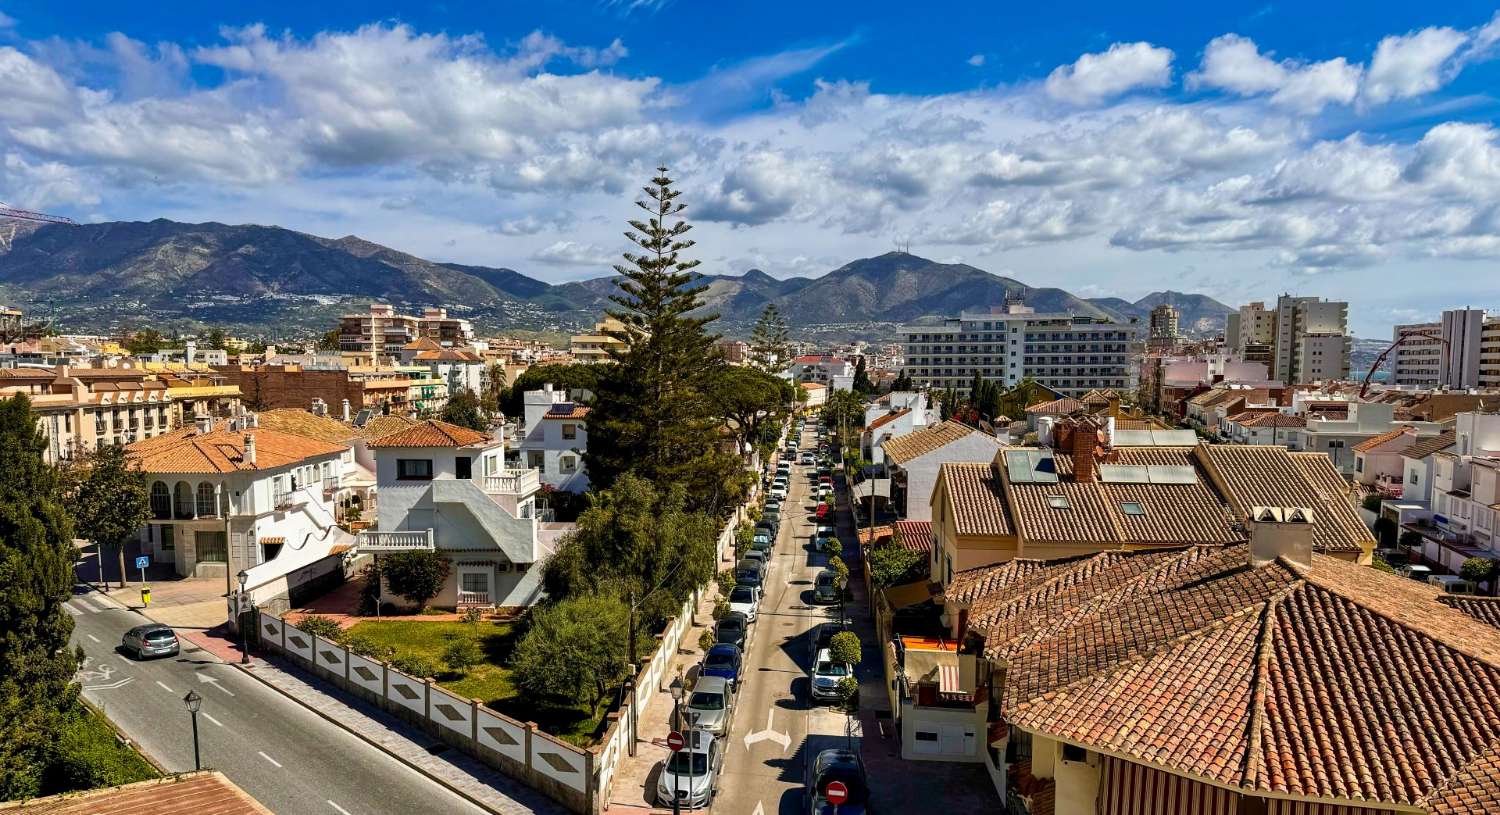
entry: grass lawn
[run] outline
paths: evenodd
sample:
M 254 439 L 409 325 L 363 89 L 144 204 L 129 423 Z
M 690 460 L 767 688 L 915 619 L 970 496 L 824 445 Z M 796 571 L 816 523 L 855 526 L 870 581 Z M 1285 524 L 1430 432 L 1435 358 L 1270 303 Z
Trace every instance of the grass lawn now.
M 458 621 L 371 621 L 359 622 L 349 630 L 348 635 L 364 637 L 379 645 L 394 648 L 398 655 L 422 655 L 442 667 L 444 652 L 454 638 L 474 639 L 484 657 L 484 661 L 466 672 L 443 671 L 435 678 L 441 687 L 465 698 L 479 699 L 490 709 L 518 720 L 534 722 L 546 732 L 578 746 L 591 745 L 607 710 L 607 703 L 592 711 L 586 703 L 562 706 L 522 697 L 512 683 L 510 670 L 506 666 L 519 632 L 513 624 L 487 621 L 471 624 Z

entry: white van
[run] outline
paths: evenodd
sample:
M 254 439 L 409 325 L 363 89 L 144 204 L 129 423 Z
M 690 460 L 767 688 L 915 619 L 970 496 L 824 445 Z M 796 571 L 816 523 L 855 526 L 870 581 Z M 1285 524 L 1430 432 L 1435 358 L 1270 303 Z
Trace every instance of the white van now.
M 1476 593 L 1476 586 L 1471 582 L 1455 575 L 1431 575 L 1427 577 L 1427 582 L 1431 585 L 1438 587 L 1447 593 L 1452 594 L 1470 595 Z

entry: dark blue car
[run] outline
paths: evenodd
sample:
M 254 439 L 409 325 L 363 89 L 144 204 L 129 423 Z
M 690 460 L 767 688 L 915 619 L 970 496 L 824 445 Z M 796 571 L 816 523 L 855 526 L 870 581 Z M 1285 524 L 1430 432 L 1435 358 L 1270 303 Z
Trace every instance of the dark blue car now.
M 732 686 L 737 687 L 742 671 L 742 653 L 739 646 L 729 643 L 720 643 L 711 647 L 705 654 L 700 669 L 700 676 L 720 677 L 728 681 Z

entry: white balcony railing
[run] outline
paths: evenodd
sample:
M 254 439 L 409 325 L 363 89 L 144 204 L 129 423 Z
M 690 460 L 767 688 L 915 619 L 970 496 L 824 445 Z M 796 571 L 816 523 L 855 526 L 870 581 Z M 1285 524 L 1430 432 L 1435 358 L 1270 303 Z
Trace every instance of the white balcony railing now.
M 358 549 L 362 552 L 400 552 L 422 550 L 432 551 L 435 546 L 434 529 L 409 531 L 363 531 L 358 534 Z
M 458 594 L 458 606 L 488 606 L 492 605 L 489 592 L 485 591 L 464 591 L 460 590 Z
M 484 492 L 492 494 L 519 495 L 527 495 L 538 490 L 540 486 L 539 473 L 536 469 L 503 471 L 496 475 L 484 476 L 483 485 Z

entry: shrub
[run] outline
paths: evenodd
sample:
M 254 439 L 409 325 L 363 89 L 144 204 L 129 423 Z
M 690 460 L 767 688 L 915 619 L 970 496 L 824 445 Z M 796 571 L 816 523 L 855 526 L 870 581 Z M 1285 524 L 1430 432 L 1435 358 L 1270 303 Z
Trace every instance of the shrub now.
M 901 585 L 926 578 L 930 572 L 928 559 L 922 552 L 910 550 L 897 545 L 887 544 L 871 548 L 868 553 L 868 563 L 872 583 L 879 588 Z
M 716 644 L 716 637 L 712 629 L 705 629 L 700 636 L 698 643 L 699 649 L 705 653 Z
M 731 567 L 720 572 L 714 577 L 721 595 L 727 596 L 737 583 L 734 575 L 734 571 Z
M 1493 580 L 1500 571 L 1500 562 L 1486 557 L 1473 557 L 1464 561 L 1460 570 L 1460 576 L 1464 579 L 1478 584 Z
M 472 626 L 477 624 L 483 619 L 484 611 L 481 607 L 470 607 L 465 609 L 462 615 L 462 621 Z
M 337 642 L 341 640 L 344 630 L 332 619 L 324 616 L 316 615 L 310 615 L 295 623 L 296 627 L 307 633 Z
M 714 607 L 711 613 L 712 618 L 716 621 L 722 618 L 728 614 L 730 610 L 729 603 L 726 597 L 721 596 L 715 599 Z
M 390 666 L 408 675 L 418 679 L 425 679 L 435 677 L 439 672 L 439 668 L 435 661 L 425 655 L 415 654 L 405 654 L 397 657 L 390 662 Z
M 392 591 L 415 602 L 419 610 L 425 608 L 427 602 L 441 591 L 450 570 L 450 564 L 446 557 L 434 551 L 419 550 L 390 554 L 384 560 L 382 570 L 387 584 Z
M 479 664 L 483 658 L 480 648 L 474 640 L 469 638 L 459 638 L 451 641 L 444 650 L 443 659 L 449 668 L 456 673 L 465 673 L 470 669 Z
M 342 644 L 351 652 L 358 655 L 378 660 L 388 662 L 394 658 L 396 651 L 394 647 L 380 644 L 366 635 L 360 634 L 349 634 L 345 636 Z
M 1417 548 L 1423 546 L 1423 538 L 1421 534 L 1413 530 L 1408 530 L 1402 533 L 1398 539 L 1399 544 L 1411 548 Z
M 1379 512 L 1381 507 L 1382 500 L 1380 496 L 1374 492 L 1365 496 L 1362 502 L 1362 507 L 1366 510 L 1372 512 Z
M 380 572 L 373 563 L 363 571 L 364 581 L 361 587 L 358 607 L 356 613 L 360 616 L 376 616 L 380 592 Z
M 66 714 L 67 718 L 51 748 L 52 754 L 43 772 L 41 791 L 45 794 L 120 785 L 157 777 L 156 773 L 146 761 L 128 746 L 121 744 L 107 724 L 81 704 Z
M 852 676 L 846 676 L 839 681 L 838 686 L 840 697 L 840 703 L 846 710 L 851 712 L 858 708 L 858 693 L 859 689 L 858 680 Z
M 1390 574 L 1396 574 L 1396 569 L 1386 561 L 1383 557 L 1377 555 L 1372 558 L 1371 566 L 1377 570 Z
M 835 661 L 848 663 L 852 665 L 858 665 L 861 660 L 861 644 L 856 634 L 847 630 L 834 635 L 830 641 L 829 646 L 830 655 Z

